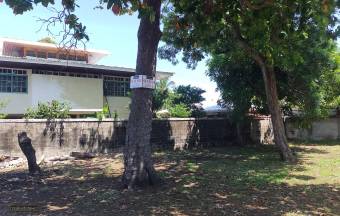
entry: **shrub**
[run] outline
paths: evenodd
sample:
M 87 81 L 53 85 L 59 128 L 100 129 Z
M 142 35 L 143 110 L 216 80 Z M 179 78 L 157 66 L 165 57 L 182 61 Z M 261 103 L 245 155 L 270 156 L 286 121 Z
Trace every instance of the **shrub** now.
M 5 103 L 7 102 L 1 102 L 0 100 L 0 119 L 2 119 L 6 118 L 7 115 L 2 113 L 1 114 L 1 110 L 5 108 L 7 104 Z
M 184 118 L 189 117 L 191 116 L 191 112 L 189 108 L 184 104 L 176 104 L 169 108 L 170 115 L 171 117 L 175 117 Z
M 54 100 L 50 101 L 52 102 L 42 103 L 38 103 L 38 107 L 36 108 L 28 108 L 24 116 L 25 118 L 29 119 L 62 119 L 69 118 L 70 108 L 68 104 Z
M 156 113 L 156 117 L 159 118 L 170 118 L 170 112 L 167 110 L 161 110 L 157 112 Z
M 107 104 L 103 107 L 102 111 L 98 112 L 96 112 L 96 118 L 100 121 L 101 121 L 106 118 L 110 117 L 110 113 L 109 106 Z M 118 118 L 118 115 L 116 111 L 114 113 L 114 117 L 115 119 Z

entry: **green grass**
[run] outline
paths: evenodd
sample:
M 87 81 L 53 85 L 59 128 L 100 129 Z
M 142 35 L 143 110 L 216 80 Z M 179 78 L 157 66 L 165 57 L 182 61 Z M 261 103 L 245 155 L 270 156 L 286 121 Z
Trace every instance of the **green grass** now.
M 260 187 L 270 183 L 282 183 L 289 174 L 290 171 L 294 169 L 295 165 L 289 165 L 280 161 L 277 152 L 271 147 L 263 147 L 259 148 L 251 147 L 245 148 L 221 148 L 206 150 L 178 152 L 167 152 L 167 158 L 170 160 L 185 161 L 184 169 L 188 172 L 192 174 L 198 173 L 200 175 L 192 175 L 196 178 L 202 178 L 202 181 L 211 181 L 212 178 L 217 183 L 224 183 L 241 189 L 251 186 Z
M 176 178 L 176 190 L 181 191 L 183 193 L 198 196 L 205 194 L 219 193 L 220 194 L 228 194 L 232 203 L 237 203 L 237 205 L 242 205 L 248 202 L 253 203 L 252 197 L 266 197 L 265 201 L 255 202 L 257 207 L 266 209 L 270 206 L 270 214 L 286 215 L 317 215 L 321 214 L 332 215 L 340 215 L 340 141 L 327 142 L 301 142 L 291 143 L 291 147 L 296 153 L 299 159 L 298 164 L 290 164 L 280 161 L 279 155 L 273 146 L 235 148 L 220 148 L 205 150 L 198 150 L 179 152 L 168 152 L 160 154 L 163 159 L 165 158 L 169 161 L 176 161 L 177 165 L 177 173 L 181 174 L 175 178 L 168 170 L 163 171 L 162 176 L 168 176 L 169 179 Z

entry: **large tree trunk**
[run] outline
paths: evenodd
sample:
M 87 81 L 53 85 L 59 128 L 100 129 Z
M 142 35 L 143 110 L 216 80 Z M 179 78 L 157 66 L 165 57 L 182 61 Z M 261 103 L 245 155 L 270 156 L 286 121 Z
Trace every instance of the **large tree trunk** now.
M 268 107 L 271 115 L 271 119 L 273 127 L 274 136 L 275 144 L 279 148 L 282 159 L 286 161 L 292 162 L 296 161 L 296 159 L 288 145 L 286 137 L 285 132 L 283 121 L 280 109 L 277 91 L 276 79 L 274 69 L 272 66 L 268 66 L 263 63 L 260 65 L 263 76 L 264 81 Z
M 125 187 L 132 188 L 137 185 L 152 185 L 157 184 L 160 180 L 156 173 L 153 164 L 151 152 L 150 139 L 152 120 L 152 89 L 132 89 L 132 102 L 130 108 L 130 114 L 127 127 L 126 142 L 124 148 L 124 172 L 122 181 Z M 152 7 L 155 13 L 155 19 L 152 23 L 149 16 L 142 16 L 138 32 L 138 49 L 137 58 L 136 73 L 140 75 L 146 75 L 151 77 L 155 77 L 156 68 L 157 50 L 159 41 L 161 36 L 160 25 L 160 18 L 161 0 L 145 0 L 144 4 Z

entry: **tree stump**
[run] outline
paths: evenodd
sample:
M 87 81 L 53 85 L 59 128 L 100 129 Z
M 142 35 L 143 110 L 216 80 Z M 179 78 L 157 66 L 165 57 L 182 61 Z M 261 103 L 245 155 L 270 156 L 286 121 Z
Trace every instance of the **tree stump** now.
M 31 142 L 31 139 L 28 137 L 26 132 L 22 132 L 18 134 L 18 139 L 19 145 L 22 151 L 27 159 L 29 171 L 30 174 L 42 173 L 40 168 L 36 162 L 35 150 L 34 149 Z

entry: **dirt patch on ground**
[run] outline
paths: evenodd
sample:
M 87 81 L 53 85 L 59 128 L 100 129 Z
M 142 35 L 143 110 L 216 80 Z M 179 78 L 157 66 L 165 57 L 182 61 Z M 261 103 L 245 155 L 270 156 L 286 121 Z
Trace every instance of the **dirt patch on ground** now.
M 249 148 L 219 148 L 207 150 L 181 151 L 183 152 L 164 151 L 156 152 L 154 156 L 157 170 L 164 180 L 164 184 L 131 192 L 123 189 L 120 180 L 123 169 L 122 158 L 121 154 L 97 157 L 90 160 L 83 160 L 65 161 L 42 166 L 43 175 L 32 177 L 26 174 L 25 167 L 4 170 L 0 170 L 0 215 L 174 215 L 340 215 L 340 145 L 322 146 L 312 146 L 300 145 L 295 147 L 300 159 L 299 163 L 291 166 L 281 162 L 273 147 Z

